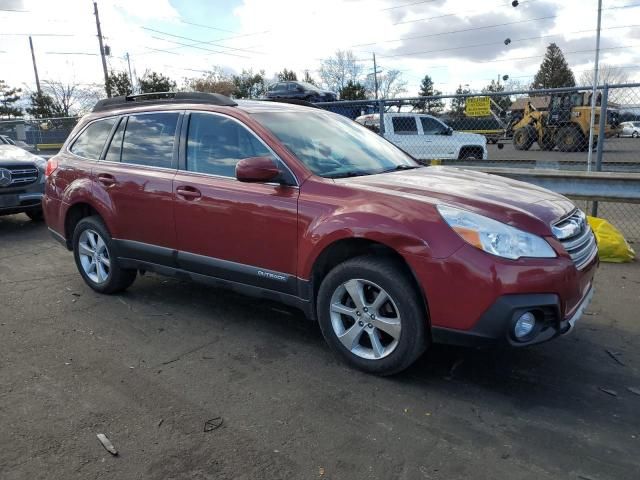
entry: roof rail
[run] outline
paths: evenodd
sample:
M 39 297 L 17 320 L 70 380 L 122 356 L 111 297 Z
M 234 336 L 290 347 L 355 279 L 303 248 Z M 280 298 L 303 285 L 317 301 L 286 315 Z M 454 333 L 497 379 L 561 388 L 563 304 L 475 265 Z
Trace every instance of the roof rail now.
M 95 105 L 92 110 L 94 112 L 107 111 L 122 108 L 136 104 L 152 105 L 159 104 L 188 103 L 197 103 L 221 106 L 237 106 L 236 102 L 229 98 L 220 94 L 214 93 L 192 92 L 155 92 L 124 96 L 121 96 L 100 100 Z

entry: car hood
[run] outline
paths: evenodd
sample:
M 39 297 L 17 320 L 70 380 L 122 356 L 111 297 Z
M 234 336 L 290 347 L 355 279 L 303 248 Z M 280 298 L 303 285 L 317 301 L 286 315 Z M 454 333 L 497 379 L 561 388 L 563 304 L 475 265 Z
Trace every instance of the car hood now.
M 383 174 L 347 178 L 336 181 L 352 187 L 400 197 L 434 205 L 445 204 L 469 210 L 536 234 L 543 235 L 551 235 L 550 225 L 573 211 L 576 207 L 570 200 L 559 194 L 531 184 L 484 173 L 456 168 L 432 166 Z
M 44 168 L 46 161 L 42 158 L 16 146 L 10 145 L 0 145 L 0 167 L 6 164 L 14 164 L 18 162 L 27 162 L 35 164 L 40 168 Z
M 451 134 L 457 141 L 462 142 L 468 142 L 474 144 L 486 144 L 486 137 L 478 134 L 455 131 Z

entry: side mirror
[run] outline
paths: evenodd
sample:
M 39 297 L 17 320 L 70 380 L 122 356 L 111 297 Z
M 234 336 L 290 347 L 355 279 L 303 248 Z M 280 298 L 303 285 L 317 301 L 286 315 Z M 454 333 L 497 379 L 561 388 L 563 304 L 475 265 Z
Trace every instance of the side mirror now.
M 236 165 L 235 171 L 237 180 L 244 182 L 253 182 L 251 183 L 267 182 L 275 180 L 280 174 L 280 170 L 272 158 L 268 157 L 251 157 L 240 160 Z

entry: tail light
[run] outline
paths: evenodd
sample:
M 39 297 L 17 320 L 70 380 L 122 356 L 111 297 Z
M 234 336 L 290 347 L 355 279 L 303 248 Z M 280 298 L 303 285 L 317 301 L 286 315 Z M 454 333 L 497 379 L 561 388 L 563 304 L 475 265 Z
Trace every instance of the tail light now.
M 45 176 L 47 177 L 51 175 L 58 167 L 58 163 L 57 159 L 53 158 L 52 158 L 47 161 L 45 172 Z

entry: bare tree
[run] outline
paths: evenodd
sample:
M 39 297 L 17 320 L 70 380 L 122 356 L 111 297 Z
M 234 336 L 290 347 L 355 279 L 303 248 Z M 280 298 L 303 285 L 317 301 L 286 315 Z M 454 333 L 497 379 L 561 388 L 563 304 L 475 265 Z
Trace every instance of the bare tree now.
M 213 93 L 218 93 L 227 96 L 231 96 L 234 92 L 236 88 L 234 84 L 233 79 L 225 70 L 218 66 L 214 66 L 211 70 L 205 73 L 200 77 L 186 78 L 184 84 L 184 89 L 190 91 Z
M 61 81 L 44 80 L 42 83 L 43 87 L 43 93 L 52 98 L 57 111 L 61 112 L 63 116 L 71 116 L 84 113 L 91 109 L 96 102 L 103 96 L 101 85 L 93 85 L 85 86 L 75 83 L 65 83 Z
M 402 71 L 392 69 L 378 76 L 378 87 L 380 98 L 394 98 L 402 94 L 407 92 L 407 81 L 403 79 Z M 370 93 L 373 93 L 374 87 L 373 82 L 373 78 L 369 76 L 367 85 Z
M 337 50 L 334 55 L 322 61 L 319 73 L 322 83 L 327 88 L 336 92 L 343 89 L 349 81 L 357 83 L 362 75 L 363 67 L 358 61 L 352 51 L 348 50 Z
M 601 64 L 599 67 L 598 81 L 599 85 L 610 84 L 618 84 L 627 83 L 629 80 L 628 72 L 619 67 L 607 64 Z M 593 80 L 594 70 L 586 70 L 581 73 L 579 77 L 579 86 L 593 86 Z

